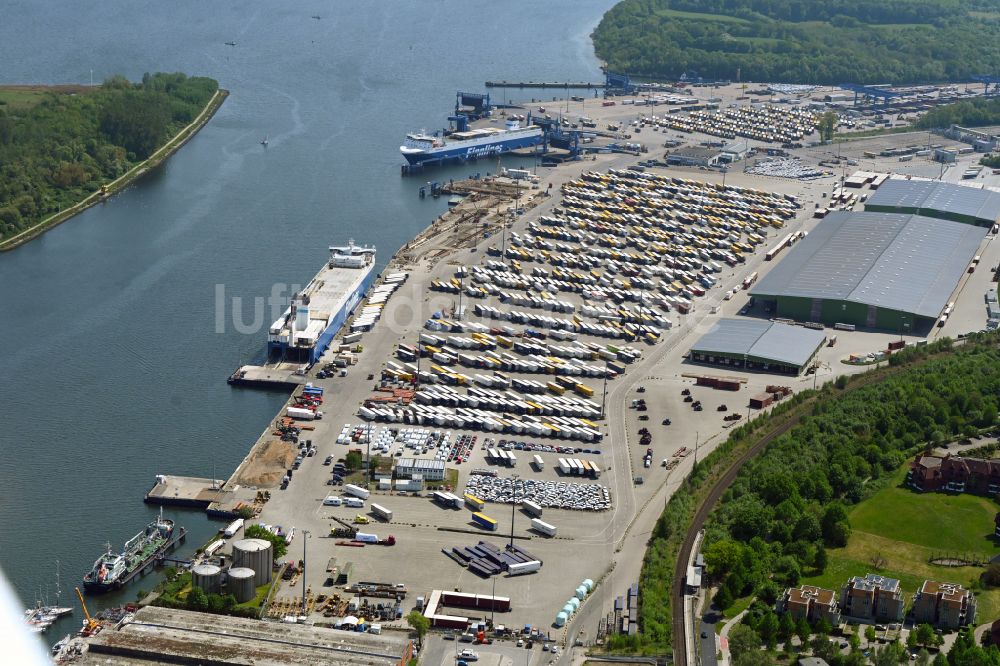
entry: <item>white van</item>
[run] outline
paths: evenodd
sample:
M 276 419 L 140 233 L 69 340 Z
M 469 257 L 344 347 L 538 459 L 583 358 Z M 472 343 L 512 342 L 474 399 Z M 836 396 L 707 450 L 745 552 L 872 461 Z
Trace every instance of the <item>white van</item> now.
M 364 505 L 364 500 L 357 498 L 351 497 L 346 499 L 345 504 L 347 507 L 356 508 L 362 508 Z
M 326 497 L 323 501 L 323 506 L 341 506 L 343 503 L 342 497 L 331 495 Z

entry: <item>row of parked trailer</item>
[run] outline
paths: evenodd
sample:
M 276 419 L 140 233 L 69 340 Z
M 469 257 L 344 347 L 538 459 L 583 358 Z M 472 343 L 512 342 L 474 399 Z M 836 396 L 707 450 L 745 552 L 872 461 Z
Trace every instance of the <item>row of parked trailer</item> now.
M 573 416 L 594 419 L 602 418 L 600 405 L 584 396 L 593 395 L 593 390 L 588 387 L 586 392 L 578 390 L 580 397 L 571 397 L 567 395 L 548 395 L 527 396 L 512 390 L 502 391 L 479 387 L 468 387 L 465 393 L 460 393 L 457 389 L 443 385 L 420 386 L 414 395 L 416 402 L 421 405 L 471 408 L 520 415 Z M 572 378 L 562 378 L 573 382 Z
M 578 417 L 556 416 L 537 416 L 530 414 L 514 416 L 507 413 L 468 408 L 452 408 L 439 406 L 411 405 L 404 407 L 361 407 L 357 413 L 366 420 L 392 423 L 402 423 L 414 425 L 425 425 L 510 434 L 535 436 L 586 442 L 600 442 L 604 437 L 593 421 Z
M 558 458 L 559 470 L 566 475 L 574 475 L 585 476 L 593 478 L 599 478 L 601 474 L 601 470 L 598 464 L 593 461 L 575 458 Z
M 350 326 L 352 333 L 367 331 L 371 329 L 380 318 L 384 307 L 390 297 L 408 279 L 408 273 L 402 272 L 385 275 L 380 284 L 376 285 L 368 295 L 365 303 L 355 316 Z
M 797 142 L 812 134 L 817 128 L 818 116 L 810 111 L 790 107 L 770 105 L 753 105 L 727 108 L 715 111 L 694 111 L 685 116 L 671 115 L 656 118 L 644 119 L 644 123 L 667 129 L 689 133 L 696 132 L 729 139 L 740 137 L 761 141 L 786 143 Z

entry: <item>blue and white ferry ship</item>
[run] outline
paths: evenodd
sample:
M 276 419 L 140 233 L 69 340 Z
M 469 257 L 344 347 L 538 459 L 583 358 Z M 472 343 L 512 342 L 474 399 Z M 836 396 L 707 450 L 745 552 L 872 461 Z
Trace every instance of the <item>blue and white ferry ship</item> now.
M 424 133 L 412 133 L 407 135 L 405 143 L 400 147 L 400 151 L 409 164 L 437 163 L 451 160 L 468 161 L 494 156 L 513 150 L 537 145 L 542 142 L 543 131 L 541 127 L 533 125 L 523 127 L 515 120 L 508 120 L 504 129 L 489 127 L 455 132 L 444 138 Z

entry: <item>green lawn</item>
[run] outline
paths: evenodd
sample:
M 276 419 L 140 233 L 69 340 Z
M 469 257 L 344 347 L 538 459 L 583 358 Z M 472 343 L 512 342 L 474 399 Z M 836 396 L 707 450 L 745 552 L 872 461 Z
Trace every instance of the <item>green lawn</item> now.
M 9 111 L 21 111 L 31 107 L 38 103 L 50 93 L 69 94 L 83 94 L 94 89 L 81 86 L 68 85 L 56 86 L 37 86 L 17 85 L 15 86 L 0 86 L 0 107 Z
M 851 510 L 850 521 L 854 532 L 871 534 L 941 552 L 977 554 L 987 559 L 996 554 L 997 548 L 993 538 L 995 516 L 1000 509 L 1000 504 L 991 499 L 967 494 L 919 493 L 898 486 L 905 478 L 906 468 L 894 474 L 893 485 L 883 489 Z
M 660 16 L 682 19 L 723 22 L 728 23 L 742 23 L 747 24 L 749 21 L 740 17 L 678 10 L 672 9 L 658 9 L 655 13 Z
M 981 575 L 982 566 L 944 567 L 931 564 L 930 560 L 943 554 L 978 556 L 987 560 L 998 552 L 992 538 L 994 517 L 1000 508 L 1000 504 L 990 499 L 964 494 L 919 493 L 899 487 L 907 472 L 905 467 L 894 475 L 892 484 L 850 510 L 852 534 L 846 547 L 828 550 L 829 564 L 822 575 L 804 577 L 801 582 L 838 591 L 850 577 L 876 573 L 898 579 L 907 597 L 912 597 L 926 579 L 959 583 L 967 587 Z M 976 593 L 979 606 L 978 623 L 991 621 L 1000 616 L 1000 589 Z

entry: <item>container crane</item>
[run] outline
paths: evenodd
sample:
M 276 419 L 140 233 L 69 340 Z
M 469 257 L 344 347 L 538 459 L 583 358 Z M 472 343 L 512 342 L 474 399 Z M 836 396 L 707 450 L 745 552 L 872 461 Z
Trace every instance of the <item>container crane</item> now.
M 83 635 L 88 636 L 92 635 L 98 631 L 100 627 L 100 625 L 98 621 L 91 617 L 86 606 L 84 599 L 79 587 L 76 587 L 75 590 L 81 605 L 85 620 L 84 619 Z

